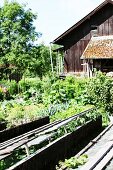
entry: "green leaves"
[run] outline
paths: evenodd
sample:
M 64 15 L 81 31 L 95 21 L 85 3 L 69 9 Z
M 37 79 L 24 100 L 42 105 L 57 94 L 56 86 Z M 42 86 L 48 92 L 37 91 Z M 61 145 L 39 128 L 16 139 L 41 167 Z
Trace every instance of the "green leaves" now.
M 33 23 L 37 16 L 36 14 L 32 13 L 31 9 L 27 9 L 25 5 L 24 6 L 15 1 L 5 1 L 4 6 L 0 8 L 0 64 L 1 62 L 4 69 L 5 70 L 0 70 L 2 73 L 2 77 L 3 77 L 5 72 L 7 78 L 9 77 L 8 76 L 12 74 L 12 69 L 15 73 L 18 72 L 22 74 L 20 75 L 26 74 L 28 71 L 36 76 L 38 75 L 41 79 L 43 75 L 45 75 L 51 71 L 51 67 L 50 54 L 49 47 L 45 46 L 44 44 L 38 45 L 36 45 L 36 42 L 41 35 L 41 33 L 37 32 L 34 27 Z M 53 61 L 53 65 L 55 66 L 56 58 L 56 54 L 52 52 Z M 10 65 L 11 65 L 15 66 L 11 69 L 10 70 Z
M 29 9 L 26 10 L 25 6 L 21 5 L 18 3 L 14 1 L 10 2 L 7 1 L 4 5 L 0 10 L 0 55 L 1 56 L 0 61 L 3 65 L 4 67 L 9 68 L 13 63 L 17 69 L 18 70 L 23 73 L 28 67 L 28 66 L 31 61 L 31 53 L 30 51 L 33 46 L 33 45 L 39 34 L 35 31 L 35 27 L 33 26 L 33 22 L 36 18 L 37 16 Z
M 66 166 L 70 168 L 76 168 L 81 165 L 85 164 L 87 161 L 88 156 L 87 155 L 83 155 L 78 158 L 74 157 L 73 157 L 67 160 L 66 158 L 65 162 Z
M 49 89 L 47 93 L 48 93 L 48 98 L 47 102 L 50 103 L 54 104 L 59 103 L 63 103 L 68 102 L 75 99 L 76 103 L 81 103 L 82 101 L 82 97 L 80 96 L 82 96 L 85 89 L 85 86 L 86 80 L 74 78 L 75 77 L 66 77 L 66 79 L 64 80 L 58 80 L 53 83 Z
M 107 77 L 103 74 L 99 72 L 97 72 L 95 77 L 91 78 L 87 84 L 85 94 L 86 96 L 85 101 L 86 99 L 85 103 L 93 104 L 94 105 L 98 107 L 102 107 L 107 111 L 111 112 L 113 111 L 112 104 L 113 106 L 112 102 L 113 104 L 112 97 L 112 86 L 113 80 Z
M 65 159 L 65 162 L 61 162 L 60 160 L 59 164 L 59 168 L 57 168 L 57 170 L 60 169 L 58 170 L 62 169 L 73 168 L 77 168 L 82 165 L 83 165 L 87 162 L 88 156 L 84 154 L 85 155 L 81 155 L 81 156 L 77 158 L 78 157 L 72 157 L 69 159 Z

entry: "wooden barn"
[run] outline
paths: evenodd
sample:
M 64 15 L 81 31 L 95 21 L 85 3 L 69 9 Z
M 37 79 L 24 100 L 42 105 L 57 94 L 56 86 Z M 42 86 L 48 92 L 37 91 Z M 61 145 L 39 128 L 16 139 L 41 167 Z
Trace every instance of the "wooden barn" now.
M 102 71 L 107 72 L 113 71 L 113 1 L 109 0 L 105 0 L 104 2 L 82 19 L 70 28 L 52 42 L 56 44 L 63 46 L 64 54 L 64 72 L 66 73 L 70 73 L 78 74 L 86 72 L 91 75 L 94 68 L 95 68 Z

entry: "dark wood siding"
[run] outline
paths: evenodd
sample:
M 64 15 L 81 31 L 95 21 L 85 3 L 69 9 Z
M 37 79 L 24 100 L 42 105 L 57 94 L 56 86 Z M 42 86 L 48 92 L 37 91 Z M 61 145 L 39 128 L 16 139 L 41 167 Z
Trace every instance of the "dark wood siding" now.
M 83 69 L 83 65 L 82 67 L 83 62 L 80 58 L 87 45 L 89 42 L 91 36 L 90 33 L 89 34 L 75 44 L 67 50 L 67 52 L 65 56 L 65 58 L 68 64 L 68 68 L 67 72 L 81 72 Z
M 97 59 L 99 60 L 96 59 L 94 60 L 93 61 L 93 67 L 96 68 L 96 69 L 106 73 L 109 72 L 113 72 L 113 59 Z
M 65 60 L 68 61 L 64 63 L 65 67 L 66 69 L 67 67 L 67 72 L 82 72 L 83 70 L 83 66 L 81 65 L 83 61 L 80 58 L 82 54 L 90 40 L 93 33 L 92 32 L 92 25 L 97 26 L 97 35 L 100 36 L 109 35 L 113 35 L 113 5 L 109 4 L 108 4 L 105 6 L 90 18 L 83 22 L 83 23 L 70 33 L 68 35 L 63 41 L 64 47 L 66 52 L 65 53 Z

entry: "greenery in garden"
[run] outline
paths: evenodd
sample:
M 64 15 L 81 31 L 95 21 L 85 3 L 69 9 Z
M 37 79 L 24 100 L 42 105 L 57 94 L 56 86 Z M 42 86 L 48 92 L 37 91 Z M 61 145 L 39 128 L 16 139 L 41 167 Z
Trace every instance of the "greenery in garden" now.
M 78 157 L 72 157 L 69 159 L 65 159 L 65 161 L 64 162 L 60 161 L 58 167 L 57 165 L 56 170 L 62 170 L 60 169 L 65 170 L 66 169 L 67 170 L 71 168 L 77 168 L 82 165 L 83 165 L 87 162 L 88 158 L 88 156 L 84 154 L 85 155 L 81 155 L 81 156 L 77 158 Z
M 90 79 L 82 78 L 68 77 L 64 80 L 61 80 L 57 77 L 51 77 L 47 76 L 42 78 L 43 79 L 37 78 L 31 78 L 21 79 L 18 84 L 14 81 L 0 81 L 7 89 L 7 95 L 2 89 L 4 87 L 1 87 L 1 92 L 0 91 L 1 104 L 0 115 L 1 119 L 8 120 L 9 124 L 18 124 L 22 122 L 26 122 L 28 120 L 33 120 L 39 117 L 39 116 L 50 115 L 52 121 L 60 119 L 64 119 L 82 111 L 93 106 L 95 106 L 99 109 L 102 114 L 105 121 L 107 122 L 109 114 L 112 113 L 112 79 L 107 77 L 101 73 L 97 73 L 96 76 Z M 28 114 L 25 113 L 27 109 Z M 6 100 L 7 98 L 12 100 Z M 32 110 L 32 113 L 29 112 Z
M 6 94 L 1 100 L 1 105 L 0 116 L 1 120 L 5 119 L 9 122 L 8 126 L 16 125 L 31 120 L 35 119 L 42 116 L 49 115 L 52 121 L 64 119 L 80 112 L 88 109 L 96 105 L 96 110 L 88 113 L 84 116 L 76 121 L 73 121 L 64 127 L 62 127 L 58 130 L 56 135 L 54 139 L 63 135 L 67 133 L 73 132 L 77 126 L 83 124 L 90 119 L 94 119 L 101 114 L 104 117 L 105 123 L 108 121 L 108 116 L 112 108 L 112 95 L 111 91 L 112 87 L 112 80 L 99 72 L 94 77 L 90 79 L 82 78 L 68 77 L 64 80 L 61 80 L 57 77 L 51 77 L 47 76 L 42 79 L 38 78 L 30 78 L 22 79 L 18 84 L 14 81 L 11 82 L 11 86 L 9 80 L 7 83 L 7 87 L 8 93 L 11 99 L 12 100 L 6 100 Z M 62 164 L 59 166 L 76 167 L 83 163 L 84 161 L 74 158 L 70 159 L 65 161 L 65 163 L 60 163 Z M 2 167 L 7 166 L 4 162 L 0 162 Z M 105 94 L 103 89 L 107 89 L 107 84 L 109 87 Z M 56 93 L 51 93 L 51 91 L 55 91 L 56 86 Z M 105 97 L 102 99 L 101 93 Z M 11 92 L 9 89 L 13 87 Z M 61 91 L 63 91 L 63 95 L 61 95 Z M 110 99 L 106 96 L 110 95 Z M 2 81 L 3 84 L 7 81 Z M 108 98 L 110 103 L 108 103 Z M 72 92 L 71 94 L 70 96 L 70 92 Z M 4 92 L 1 93 L 4 94 Z
M 44 112 L 44 106 L 42 104 L 38 104 L 36 105 L 32 103 L 30 104 L 28 104 L 24 102 L 21 104 L 17 103 L 16 105 L 16 101 L 12 101 L 8 102 L 3 102 L 1 106 L 0 113 L 2 121 L 4 119 L 8 122 L 7 125 L 8 127 L 17 125 L 25 123 L 31 121 L 35 120 L 42 117 L 46 116 L 46 112 Z
M 86 81 L 87 83 L 86 79 L 82 78 L 78 79 L 80 78 L 75 78 L 72 76 L 68 76 L 70 77 L 66 77 L 65 81 L 60 79 L 59 79 L 52 84 L 51 87 L 52 88 L 45 87 L 48 88 L 48 91 L 45 91 L 44 98 L 46 99 L 48 95 L 48 100 L 46 101 L 47 100 L 43 101 L 48 104 L 49 103 L 54 103 L 52 104 L 59 103 L 63 103 L 70 102 L 73 98 L 76 102 L 77 105 L 78 103 L 82 102 L 81 97 L 82 99 L 83 90 L 85 89 Z
M 75 115 L 81 111 L 81 113 L 87 110 L 87 112 L 81 116 L 73 120 L 67 124 L 63 126 L 58 129 L 57 130 L 57 134 L 56 134 L 54 139 L 56 139 L 68 133 L 71 133 L 75 131 L 77 127 L 81 126 L 88 122 L 88 121 L 95 120 L 96 120 L 97 117 L 101 116 L 101 112 L 97 109 L 96 108 L 92 108 L 92 106 L 86 106 L 79 108 L 79 105 L 78 108 L 76 106 L 76 110 L 72 112 L 69 112 L 66 110 L 67 111 L 63 111 L 59 113 L 55 113 L 55 115 L 51 116 L 51 120 L 53 121 L 57 120 L 61 119 L 59 120 L 65 119 L 69 117 L 73 117 L 71 116 Z M 59 117 L 55 117 L 56 114 L 58 116 L 59 115 Z M 67 112 L 67 113 L 66 115 L 65 113 Z
M 90 105 L 82 106 L 84 105 L 78 105 L 74 103 L 71 103 L 67 109 L 65 110 L 63 110 L 55 112 L 56 113 L 51 116 L 51 120 L 52 122 L 56 120 L 62 120 L 72 116 L 85 110 L 87 110 L 93 107 Z
M 23 152 L 22 148 L 19 152 L 19 150 L 16 150 L 13 152 L 11 157 L 8 157 L 8 159 L 2 160 L 0 160 L 0 170 L 4 170 L 15 164 L 17 162 L 26 157 L 26 154 L 24 150 Z
M 88 103 L 96 106 L 100 108 L 104 108 L 106 112 L 112 113 L 113 109 L 113 99 L 112 101 L 113 97 L 113 79 L 105 76 L 105 75 L 100 72 L 97 72 L 95 76 L 96 77 L 94 77 L 90 79 L 89 80 L 86 86 L 86 90 L 84 95 L 86 96 L 84 96 L 85 100 L 84 103 Z

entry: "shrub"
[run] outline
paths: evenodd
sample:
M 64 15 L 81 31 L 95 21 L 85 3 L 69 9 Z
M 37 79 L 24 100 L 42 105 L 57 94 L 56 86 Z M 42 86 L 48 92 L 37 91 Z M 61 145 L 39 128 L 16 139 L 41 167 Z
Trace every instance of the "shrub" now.
M 30 105 L 26 105 L 24 108 L 24 120 L 28 120 L 27 121 L 29 120 L 30 121 L 43 117 L 47 115 L 45 111 L 44 113 L 44 106 L 45 105 L 41 104 L 36 105 L 32 104 Z
M 72 105 L 71 104 L 68 108 L 68 109 L 57 112 L 53 115 L 50 117 L 51 122 L 58 120 L 62 120 L 72 116 L 81 112 L 82 111 L 86 110 L 92 107 L 93 106 L 88 105 L 88 106 Z
M 14 95 L 15 93 L 15 96 L 18 92 L 18 85 L 16 81 L 14 80 L 10 80 L 12 81 L 8 81 L 7 85 L 8 87 L 8 91 L 10 95 Z
M 24 114 L 23 110 L 23 106 L 15 104 L 13 107 L 7 110 L 7 118 L 6 119 L 8 123 L 8 127 L 17 125 L 22 123 L 23 122 Z
M 74 77 L 68 77 L 64 80 L 58 80 L 52 84 L 49 88 L 50 89 L 46 91 L 45 89 L 43 97 L 43 102 L 47 103 L 48 104 L 53 104 L 64 103 L 68 102 L 73 99 L 74 99 L 79 103 L 81 102 L 81 98 L 83 91 L 84 87 L 85 89 L 86 80 L 84 79 L 79 79 L 81 78 L 78 79 Z
M 38 78 L 24 78 L 26 79 L 21 79 L 19 82 L 19 86 L 20 92 L 24 92 L 30 89 L 31 88 L 33 88 L 35 90 L 41 90 L 42 85 L 42 81 Z
M 33 103 L 29 105 L 30 104 L 25 103 L 21 104 L 23 103 L 16 103 L 16 101 L 12 101 L 14 102 L 8 102 L 4 103 L 4 105 L 2 106 L 5 111 L 5 115 L 6 115 L 5 119 L 6 119 L 8 123 L 8 127 L 9 127 L 25 123 L 31 121 L 38 119 L 47 115 L 47 112 L 46 112 L 43 104 L 36 104 L 38 105 L 33 104 Z
M 51 116 L 58 112 L 61 112 L 68 109 L 70 107 L 70 103 L 62 103 L 60 104 L 56 104 L 52 105 L 54 104 L 48 106 L 47 110 L 46 111 L 48 114 L 49 115 Z
M 113 109 L 113 91 L 112 89 L 113 81 L 112 79 L 107 77 L 103 74 L 101 72 L 97 72 L 95 77 L 91 78 L 87 84 L 86 89 L 84 92 L 84 101 L 85 105 L 87 103 L 92 104 L 98 107 L 99 108 L 103 107 L 105 110 L 106 111 L 112 113 Z
M 10 80 L 3 80 L 1 81 L 0 82 L 1 86 L 1 90 L 0 91 L 4 92 L 3 93 L 3 98 L 8 99 L 10 99 L 11 96 L 18 93 L 18 85 L 16 81 L 14 80 L 8 81 Z
M 42 101 L 42 92 L 43 94 L 42 81 L 38 78 L 27 78 L 24 80 L 23 78 L 20 82 L 19 80 L 19 89 L 23 96 L 23 97 L 25 100 L 29 100 L 31 97 L 31 100 L 35 101 L 33 102 L 41 103 Z

